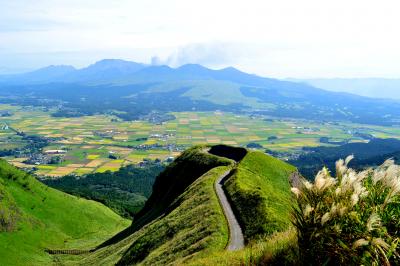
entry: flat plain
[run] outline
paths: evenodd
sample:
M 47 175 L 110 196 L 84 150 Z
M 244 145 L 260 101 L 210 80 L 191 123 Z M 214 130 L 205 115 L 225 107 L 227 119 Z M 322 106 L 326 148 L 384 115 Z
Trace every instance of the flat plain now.
M 31 165 L 23 163 L 25 158 L 7 157 L 8 161 L 19 167 L 33 169 L 37 175 L 55 177 L 71 174 L 80 175 L 95 172 L 114 171 L 127 164 L 141 162 L 146 159 L 156 159 L 165 160 L 170 157 L 177 157 L 182 150 L 196 144 L 216 144 L 220 143 L 237 146 L 245 146 L 250 143 L 258 143 L 260 149 L 266 149 L 290 152 L 298 150 L 305 146 L 332 145 L 320 142 L 320 137 L 328 137 L 331 142 L 339 141 L 361 142 L 366 140 L 360 137 L 359 133 L 372 135 L 381 138 L 400 138 L 400 127 L 388 127 L 358 124 L 347 122 L 324 122 L 289 119 L 279 119 L 271 117 L 242 115 L 217 111 L 213 112 L 185 112 L 173 113 L 177 119 L 159 124 L 154 124 L 144 121 L 123 121 L 111 115 L 99 115 L 67 118 L 50 116 L 52 111 L 41 108 L 6 105 L 2 104 L 0 110 L 10 110 L 14 115 L 6 117 L 0 117 L 0 145 L 2 150 L 26 145 L 17 133 L 4 125 L 29 135 L 37 135 L 55 139 L 50 145 L 44 148 L 44 152 L 50 150 L 66 150 L 64 160 L 58 164 L 49 164 Z

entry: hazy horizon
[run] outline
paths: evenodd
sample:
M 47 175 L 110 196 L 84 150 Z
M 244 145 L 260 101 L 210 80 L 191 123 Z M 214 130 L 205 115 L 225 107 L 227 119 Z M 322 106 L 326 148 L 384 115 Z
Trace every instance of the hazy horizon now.
M 372 80 L 376 79 L 383 80 L 400 80 L 400 76 L 398 77 L 381 77 L 377 76 L 361 77 L 357 76 L 351 77 L 341 77 L 337 76 L 329 77 L 318 77 L 314 76 L 306 77 L 302 77 L 298 78 L 289 76 L 285 77 L 274 77 L 266 75 L 248 72 L 238 67 L 231 65 L 221 66 L 215 67 L 211 66 L 207 66 L 199 63 L 185 63 L 178 65 L 174 65 L 168 64 L 164 62 L 157 64 L 153 62 L 143 62 L 137 61 L 121 58 L 104 58 L 99 60 L 81 66 L 81 65 L 66 64 L 62 63 L 58 64 L 52 64 L 40 66 L 36 68 L 26 69 L 20 69 L 12 71 L 0 67 L 0 75 L 15 75 L 28 73 L 49 67 L 66 66 L 71 66 L 78 70 L 86 68 L 98 62 L 105 60 L 120 60 L 125 61 L 142 64 L 150 66 L 167 66 L 173 68 L 178 68 L 185 65 L 192 64 L 196 64 L 214 70 L 219 70 L 230 67 L 234 67 L 240 71 L 250 74 L 257 75 L 263 77 L 274 78 L 282 80 L 300 81 L 311 80 L 358 80 L 356 79 L 365 80 Z
M 396 1 L 345 1 L 323 2 L 315 0 L 299 1 L 237 1 L 208 1 L 198 2 L 177 0 L 141 2 L 137 1 L 120 1 L 116 2 L 102 1 L 55 1 L 45 0 L 34 3 L 28 0 L 16 1 L 0 1 L 0 73 L 24 72 L 51 65 L 67 64 L 80 68 L 104 58 L 119 58 L 131 61 L 164 64 L 175 67 L 186 63 L 197 63 L 213 69 L 232 66 L 249 73 L 276 78 L 357 78 L 369 77 L 400 78 L 400 53 L 398 49 L 400 42 L 397 31 L 400 19 L 397 14 L 400 4 Z

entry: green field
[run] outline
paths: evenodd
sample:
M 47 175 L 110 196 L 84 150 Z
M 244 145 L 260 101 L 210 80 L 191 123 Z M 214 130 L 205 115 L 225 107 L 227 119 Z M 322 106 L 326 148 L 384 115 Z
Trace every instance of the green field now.
M 44 249 L 69 249 L 92 248 L 129 225 L 130 221 L 122 218 L 100 203 L 75 197 L 46 186 L 32 177 L 1 160 L 0 161 L 0 212 L 0 265 L 48 265 L 54 263 L 53 257 L 46 253 Z
M 114 171 L 123 165 L 140 162 L 146 159 L 158 159 L 162 160 L 179 155 L 181 150 L 197 144 L 224 144 L 238 146 L 244 146 L 251 142 L 258 143 L 263 147 L 276 151 L 294 151 L 300 149 L 304 146 L 317 146 L 322 145 L 319 141 L 319 137 L 328 137 L 335 142 L 349 139 L 353 142 L 364 141 L 359 137 L 353 135 L 354 131 L 370 134 L 380 138 L 400 138 L 400 128 L 365 125 L 346 123 L 312 122 L 303 120 L 270 118 L 266 117 L 252 117 L 219 112 L 188 112 L 174 113 L 177 119 L 158 125 L 142 121 L 121 121 L 112 116 L 98 115 L 73 118 L 60 118 L 51 116 L 51 111 L 45 112 L 40 108 L 0 105 L 2 110 L 10 110 L 15 114 L 10 117 L 0 117 L 0 126 L 6 124 L 21 132 L 59 139 L 43 150 L 62 149 L 67 150 L 63 163 L 49 167 L 39 167 L 23 164 L 24 158 L 7 158 L 8 161 L 19 167 L 35 168 L 36 174 L 56 177 L 72 173 L 77 175 L 93 172 Z M 10 148 L 23 145 L 20 138 L 11 130 L 0 130 L 0 144 L 2 148 Z M 148 145 L 174 145 L 179 148 L 170 149 L 153 146 L 146 150 L 131 148 L 141 144 Z M 109 158 L 109 154 L 113 154 L 117 159 Z M 270 137 L 277 137 L 269 140 Z

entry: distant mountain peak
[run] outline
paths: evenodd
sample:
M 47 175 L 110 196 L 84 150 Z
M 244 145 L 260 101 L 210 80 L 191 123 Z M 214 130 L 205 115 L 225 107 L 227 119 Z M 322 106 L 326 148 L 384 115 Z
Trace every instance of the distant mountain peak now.
M 77 71 L 73 66 L 67 65 L 49 65 L 51 66 L 44 67 L 28 73 L 22 74 L 27 81 L 34 82 L 40 82 L 45 81 L 51 79 L 56 79 L 63 76 L 68 75 Z M 19 75 L 14 76 L 17 77 L 21 75 Z
M 211 70 L 199 64 L 195 64 L 189 63 L 191 64 L 186 64 L 182 65 L 176 69 L 187 69 L 198 70 L 202 69 L 202 70 L 206 69 L 207 70 Z
M 92 64 L 87 67 L 82 69 L 82 70 L 86 69 L 95 68 L 142 68 L 146 66 L 145 64 L 135 62 L 131 61 L 128 61 L 120 59 L 103 59 L 99 61 L 98 61 L 93 64 Z
M 220 69 L 220 71 L 227 71 L 242 72 L 236 68 L 235 68 L 231 66 L 228 67 Z
M 217 70 L 218 71 L 222 73 L 230 74 L 234 75 L 232 74 L 250 75 L 255 77 L 259 77 L 256 75 L 244 72 L 234 67 L 230 66 L 228 67 Z
M 76 68 L 70 65 L 51 65 L 44 67 L 33 71 L 28 73 L 37 73 L 47 71 L 66 71 L 64 72 L 72 71 L 76 70 Z
M 120 59 L 106 58 L 95 62 L 95 64 L 101 63 L 116 62 L 130 62 L 131 64 L 131 61 Z M 134 63 L 133 61 L 132 63 Z
M 67 77 L 69 81 L 76 81 L 80 82 L 91 81 L 99 81 L 111 79 L 118 79 L 123 77 L 128 76 L 147 67 L 147 65 L 140 63 L 133 62 L 120 59 L 103 59 L 92 64 L 87 67 L 78 70 L 74 75 Z

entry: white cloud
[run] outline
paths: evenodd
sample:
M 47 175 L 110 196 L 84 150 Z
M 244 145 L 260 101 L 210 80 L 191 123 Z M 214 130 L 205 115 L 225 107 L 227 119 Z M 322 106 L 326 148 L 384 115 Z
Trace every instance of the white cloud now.
M 226 0 L 211 1 L 175 0 L 150 0 L 146 1 L 128 0 L 113 1 L 99 0 L 80 1 L 76 0 L 0 0 L 0 66 L 10 68 L 38 67 L 51 63 L 69 63 L 81 66 L 92 63 L 93 59 L 116 57 L 149 62 L 154 55 L 164 62 L 174 65 L 186 63 L 200 63 L 213 67 L 233 65 L 251 72 L 277 77 L 360 76 L 377 76 L 400 77 L 400 39 L 398 32 L 400 2 L 392 0 L 340 0 L 332 1 L 310 0 L 283 0 L 279 1 L 265 0 L 230 1 Z

